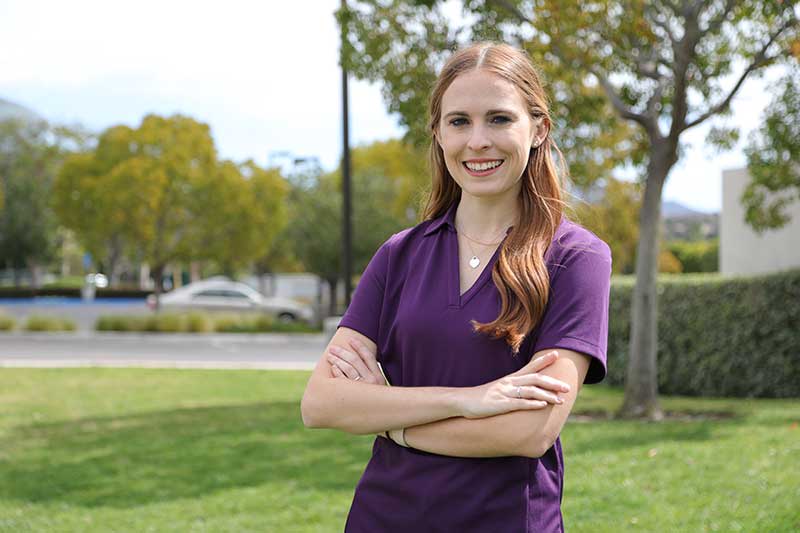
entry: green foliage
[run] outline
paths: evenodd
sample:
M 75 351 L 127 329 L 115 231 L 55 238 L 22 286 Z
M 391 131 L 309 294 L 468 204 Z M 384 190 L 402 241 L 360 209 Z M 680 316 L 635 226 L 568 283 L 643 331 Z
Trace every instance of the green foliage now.
M 793 69 L 773 87 L 777 95 L 767 108 L 767 115 L 761 128 L 751 136 L 749 144 L 745 149 L 751 181 L 745 190 L 741 199 L 746 210 L 745 219 L 756 231 L 782 227 L 790 220 L 786 210 L 787 206 L 800 200 L 800 68 L 796 62 Z
M 208 333 L 212 332 L 229 333 L 290 332 L 315 332 L 316 330 L 302 323 L 292 323 L 286 324 L 278 322 L 268 315 L 259 314 L 205 313 L 194 312 L 190 313 L 160 313 L 148 315 L 104 315 L 98 318 L 94 328 L 98 331 L 140 332 L 171 333 Z
M 683 266 L 683 273 L 704 273 L 717 272 L 719 269 L 719 239 L 699 241 L 673 241 L 664 243 L 664 247 L 672 253 L 680 262 Z
M 55 127 L 43 121 L 32 122 L 18 119 L 0 121 L 0 215 L 0 267 L 20 269 L 45 264 L 55 259 L 58 245 L 56 220 L 49 203 L 54 178 L 64 158 L 70 150 L 80 145 L 81 133 L 61 127 Z
M 639 211 L 641 207 L 641 188 L 639 184 L 610 178 L 605 184 L 602 201 L 593 204 L 581 203 L 575 207 L 576 216 L 579 222 L 610 245 L 613 259 L 613 273 L 633 273 L 639 230 Z
M 76 325 L 72 319 L 41 315 L 29 315 L 23 328 L 28 331 L 35 332 L 60 331 L 76 331 Z
M 424 194 L 424 188 L 430 179 L 420 150 L 397 140 L 389 140 L 355 148 L 352 152 L 353 265 L 354 274 L 363 270 L 377 249 L 391 234 L 414 224 L 420 210 L 419 204 Z M 306 271 L 314 273 L 329 281 L 335 281 L 341 274 L 342 179 L 340 169 L 333 172 L 309 178 L 294 186 L 290 195 L 291 223 L 287 228 L 285 234 Z
M 134 262 L 148 262 L 157 278 L 167 263 L 200 260 L 214 260 L 226 273 L 245 266 L 266 253 L 275 236 L 286 222 L 283 205 L 288 187 L 277 171 L 260 169 L 251 160 L 240 164 L 218 160 L 214 143 L 207 125 L 181 115 L 166 118 L 148 114 L 137 129 L 120 126 L 112 127 L 103 132 L 95 149 L 68 158 L 55 184 L 54 206 L 62 223 L 74 232 L 83 245 L 96 257 L 104 257 L 112 265 L 125 254 Z
M 687 275 L 660 278 L 658 282 L 659 307 L 658 371 L 659 389 L 665 393 L 696 396 L 767 397 L 800 397 L 800 334 L 800 306 L 794 304 L 800 300 L 800 269 L 788 272 L 752 278 L 726 278 L 715 275 Z M 630 304 L 633 287 L 632 279 L 613 280 L 611 297 L 608 353 L 610 373 L 607 379 L 612 386 L 624 383 L 630 325 Z
M 16 324 L 14 318 L 4 313 L 0 313 L 0 331 L 8 331 L 13 330 Z

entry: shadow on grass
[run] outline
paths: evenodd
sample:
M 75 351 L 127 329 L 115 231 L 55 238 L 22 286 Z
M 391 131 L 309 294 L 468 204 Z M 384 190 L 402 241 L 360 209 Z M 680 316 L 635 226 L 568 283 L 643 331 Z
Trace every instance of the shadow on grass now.
M 722 426 L 742 423 L 738 418 L 724 421 L 660 422 L 655 423 L 649 422 L 613 420 L 603 421 L 587 424 L 575 424 L 568 427 L 570 445 L 575 450 L 585 450 L 592 453 L 614 451 L 669 442 L 695 443 L 708 441 L 714 438 L 713 433 L 714 429 Z
M 194 498 L 226 489 L 269 485 L 273 490 L 302 491 L 352 491 L 369 458 L 372 436 L 357 437 L 329 430 L 307 430 L 302 424 L 298 401 L 173 410 L 107 418 L 87 418 L 69 422 L 32 425 L 17 429 L 0 442 L 0 447 L 5 453 L 0 461 L 0 498 L 11 498 L 31 502 L 60 502 L 87 507 L 106 506 L 125 508 L 183 498 Z

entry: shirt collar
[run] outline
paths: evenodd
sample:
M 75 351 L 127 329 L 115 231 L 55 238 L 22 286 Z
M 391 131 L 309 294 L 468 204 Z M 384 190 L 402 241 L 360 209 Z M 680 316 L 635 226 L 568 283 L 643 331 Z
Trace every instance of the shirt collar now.
M 454 201 L 445 213 L 431 222 L 424 234 L 425 237 L 437 231 L 444 226 L 449 226 L 449 230 L 456 233 L 455 220 L 455 216 L 458 204 L 458 201 Z M 513 226 L 510 226 L 506 232 L 506 236 L 510 233 Z
M 454 220 L 458 202 L 454 201 L 445 213 L 439 217 L 434 219 L 428 227 L 423 236 L 427 236 L 437 231 L 443 226 L 449 226 L 450 231 L 455 231 L 455 225 Z

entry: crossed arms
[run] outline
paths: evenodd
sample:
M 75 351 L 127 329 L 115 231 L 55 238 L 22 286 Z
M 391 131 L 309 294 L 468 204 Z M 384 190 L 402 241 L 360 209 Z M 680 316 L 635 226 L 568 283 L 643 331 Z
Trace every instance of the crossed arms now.
M 301 404 L 301 412 L 305 426 L 312 428 L 332 428 L 355 434 L 368 434 L 403 428 L 408 446 L 428 452 L 458 457 L 541 456 L 553 445 L 566 421 L 589 367 L 589 356 L 565 349 L 556 349 L 557 357 L 543 368 L 540 360 L 550 349 L 537 352 L 529 363 L 519 371 L 480 387 L 389 387 L 366 380 L 353 381 L 334 374 L 329 358 L 331 347 L 336 346 L 364 360 L 377 353 L 377 347 L 371 339 L 350 328 L 339 327 L 310 377 Z M 564 403 L 558 404 L 528 399 L 518 399 L 509 392 L 509 380 L 515 380 L 514 385 L 526 382 L 558 391 Z M 562 383 L 570 387 L 567 392 L 555 388 Z

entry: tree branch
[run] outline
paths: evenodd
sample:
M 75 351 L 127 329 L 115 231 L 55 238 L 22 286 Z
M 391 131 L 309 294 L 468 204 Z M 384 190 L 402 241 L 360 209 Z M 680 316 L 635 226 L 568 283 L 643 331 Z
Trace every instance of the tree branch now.
M 713 106 L 695 119 L 683 125 L 679 131 L 684 131 L 693 127 L 703 122 L 712 116 L 726 109 L 750 73 L 780 57 L 780 54 L 769 56 L 766 55 L 767 50 L 784 31 L 798 22 L 793 16 L 783 24 L 770 38 L 756 55 L 737 81 L 735 85 L 724 99 L 718 104 Z
M 521 22 L 531 23 L 531 19 L 525 15 L 511 2 L 507 0 L 488 0 L 486 4 L 495 4 L 499 7 L 507 11 L 512 14 Z
M 589 71 L 596 76 L 598 80 L 614 108 L 621 117 L 638 123 L 644 127 L 648 132 L 652 132 L 652 128 L 655 124 L 651 117 L 635 112 L 626 105 L 617 93 L 614 87 L 606 77 L 597 69 L 593 67 L 588 67 Z

